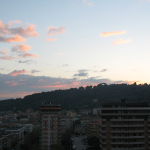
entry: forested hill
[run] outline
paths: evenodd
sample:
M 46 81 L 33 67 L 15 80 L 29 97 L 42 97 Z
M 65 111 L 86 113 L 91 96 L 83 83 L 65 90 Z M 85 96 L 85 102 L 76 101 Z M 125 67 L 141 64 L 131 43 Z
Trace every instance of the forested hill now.
M 40 109 L 40 105 L 42 101 L 53 101 L 54 103 L 61 104 L 62 109 L 66 109 L 67 110 L 72 109 L 79 110 L 79 109 L 99 107 L 101 103 L 112 102 L 117 102 L 125 98 L 129 100 L 130 101 L 138 101 L 136 102 L 143 101 L 149 101 L 150 103 L 150 85 L 146 84 L 138 85 L 136 85 L 136 83 L 130 85 L 124 84 L 116 84 L 108 85 L 103 83 L 93 87 L 92 86 L 88 86 L 84 88 L 83 87 L 77 88 L 73 88 L 65 90 L 57 90 L 49 92 L 44 92 L 30 95 L 26 96 L 22 99 L 21 98 L 4 100 L 0 101 L 0 111 L 5 111 L 12 110 L 17 111 L 22 110 L 20 111 L 25 111 L 26 108 L 33 108 L 35 111 Z M 98 99 L 97 103 L 93 102 L 93 99 Z

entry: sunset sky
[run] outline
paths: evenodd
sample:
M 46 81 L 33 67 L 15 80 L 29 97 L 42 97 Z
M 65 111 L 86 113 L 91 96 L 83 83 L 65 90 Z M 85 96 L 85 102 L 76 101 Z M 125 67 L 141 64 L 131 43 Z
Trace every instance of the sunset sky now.
M 115 83 L 124 83 L 131 84 L 137 81 L 137 84 L 150 83 L 150 0 L 43 0 L 27 0 L 23 1 L 17 0 L 4 0 L 0 2 L 0 99 L 23 97 L 30 94 L 45 91 L 51 91 L 51 90 L 72 88 L 89 85 L 96 85 L 102 83 L 112 84 Z

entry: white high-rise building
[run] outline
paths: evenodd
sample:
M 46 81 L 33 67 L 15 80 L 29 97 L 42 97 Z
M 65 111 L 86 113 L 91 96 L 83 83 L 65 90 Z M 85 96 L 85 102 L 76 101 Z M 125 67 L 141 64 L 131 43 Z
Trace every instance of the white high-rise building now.
M 60 105 L 56 105 L 51 102 L 46 102 L 48 103 L 43 102 L 45 103 L 42 103 L 40 110 L 41 110 L 41 139 L 40 137 L 41 150 L 50 150 L 50 145 L 57 143 L 59 143 L 61 138 L 61 126 L 60 113 L 59 113 L 61 109 L 61 107 Z

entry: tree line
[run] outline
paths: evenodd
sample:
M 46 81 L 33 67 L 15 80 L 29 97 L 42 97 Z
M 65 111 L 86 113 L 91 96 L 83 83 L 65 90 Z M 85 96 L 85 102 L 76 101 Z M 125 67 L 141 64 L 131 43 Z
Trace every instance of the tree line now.
M 150 101 L 150 84 L 146 84 L 148 83 L 137 85 L 136 83 L 132 84 L 110 84 L 110 85 L 103 83 L 102 83 L 95 86 L 89 86 L 76 88 L 72 88 L 64 90 L 58 90 L 46 92 L 37 93 L 30 95 L 25 96 L 24 98 L 20 98 L 3 100 L 0 101 L 0 110 L 3 111 L 9 111 L 7 110 L 14 111 L 24 111 L 28 108 L 33 108 L 35 112 L 36 111 L 40 109 L 41 102 L 44 101 L 52 101 L 57 104 L 61 104 L 61 108 L 67 110 L 73 109 L 78 111 L 80 109 L 91 109 L 96 107 L 100 107 L 101 104 L 105 102 L 119 102 L 121 98 L 122 99 L 128 99 L 128 100 L 133 102 Z M 93 102 L 93 99 L 98 99 L 97 103 Z

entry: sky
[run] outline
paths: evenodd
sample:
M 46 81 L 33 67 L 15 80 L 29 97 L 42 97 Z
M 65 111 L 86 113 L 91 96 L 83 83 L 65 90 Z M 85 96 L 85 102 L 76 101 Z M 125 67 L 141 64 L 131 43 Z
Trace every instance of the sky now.
M 80 0 L 27 0 L 23 1 L 17 0 L 1 0 L 0 5 L 0 100 L 10 98 L 18 98 L 35 93 L 50 91 L 58 89 L 64 89 L 73 88 L 90 85 L 94 86 L 101 83 L 114 84 L 119 84 L 124 83 L 131 84 L 135 82 L 138 84 L 150 83 L 150 67 L 149 69 L 150 61 L 150 0 Z

